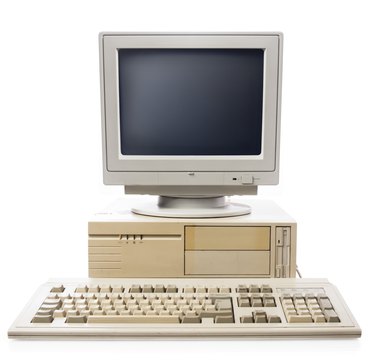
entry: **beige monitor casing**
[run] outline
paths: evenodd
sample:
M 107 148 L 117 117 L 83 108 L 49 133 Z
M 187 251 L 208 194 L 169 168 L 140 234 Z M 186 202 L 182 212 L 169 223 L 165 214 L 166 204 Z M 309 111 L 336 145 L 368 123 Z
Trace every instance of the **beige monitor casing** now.
M 104 32 L 99 34 L 100 60 L 103 158 L 103 175 L 105 184 L 124 185 L 126 194 L 146 194 L 168 196 L 183 196 L 252 195 L 256 194 L 258 185 L 277 184 L 279 179 L 279 150 L 283 35 L 279 32 L 247 33 L 138 33 Z M 179 155 L 122 155 L 120 149 L 120 130 L 118 64 L 118 50 L 128 48 L 146 49 L 153 48 L 166 49 L 189 48 L 252 49 L 264 49 L 264 69 L 262 151 L 260 155 L 210 155 L 205 156 L 193 155 L 189 156 Z

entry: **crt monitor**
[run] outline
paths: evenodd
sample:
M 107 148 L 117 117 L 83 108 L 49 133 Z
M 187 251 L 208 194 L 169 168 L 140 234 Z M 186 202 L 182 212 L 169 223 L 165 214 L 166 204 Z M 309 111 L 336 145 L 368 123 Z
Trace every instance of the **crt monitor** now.
M 133 209 L 139 213 L 164 216 L 200 217 L 234 215 L 249 213 L 250 209 L 246 206 L 233 205 L 226 203 L 224 196 L 256 194 L 258 185 L 278 184 L 279 156 L 282 39 L 282 33 L 208 33 L 204 34 L 114 33 L 100 33 L 100 45 L 104 184 L 124 185 L 126 193 L 159 195 L 159 204 L 145 209 Z

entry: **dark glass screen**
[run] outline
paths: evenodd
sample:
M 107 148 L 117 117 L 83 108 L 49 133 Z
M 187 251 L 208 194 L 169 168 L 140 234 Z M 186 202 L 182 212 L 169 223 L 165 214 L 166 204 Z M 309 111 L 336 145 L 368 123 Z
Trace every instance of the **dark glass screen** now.
M 263 73 L 264 53 L 263 49 L 120 49 L 118 53 L 119 69 L 119 91 L 121 150 L 122 155 L 257 155 L 261 154 L 263 93 Z

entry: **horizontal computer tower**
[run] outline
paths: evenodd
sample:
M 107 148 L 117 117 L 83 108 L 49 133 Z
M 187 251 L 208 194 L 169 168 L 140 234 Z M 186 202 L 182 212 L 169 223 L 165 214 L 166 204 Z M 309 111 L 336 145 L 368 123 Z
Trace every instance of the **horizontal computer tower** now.
M 247 215 L 225 218 L 211 218 L 189 219 L 148 217 L 130 212 L 127 208 L 125 200 L 120 200 L 105 210 L 94 215 L 88 223 L 88 249 L 89 277 L 172 277 L 176 278 L 209 277 L 296 277 L 296 222 L 272 201 L 251 201 L 252 213 Z

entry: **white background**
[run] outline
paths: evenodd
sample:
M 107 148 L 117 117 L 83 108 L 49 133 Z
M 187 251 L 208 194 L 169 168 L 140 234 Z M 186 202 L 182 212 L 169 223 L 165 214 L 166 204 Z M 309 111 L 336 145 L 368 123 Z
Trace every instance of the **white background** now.
M 1 218 L 0 355 L 4 362 L 31 360 L 54 362 L 86 360 L 92 362 L 135 359 L 139 361 L 169 361 L 188 362 L 199 360 L 214 361 L 243 360 L 312 361 L 333 359 L 341 362 L 368 361 L 375 357 L 374 252 L 374 165 L 375 147 L 374 109 L 375 71 L 374 12 L 371 1 L 260 1 L 143 1 L 29 1 L 3 1 L 0 6 L 0 158 L 1 177 L 0 198 Z M 38 342 L 8 341 L 6 332 L 37 286 L 51 277 L 87 277 L 87 219 L 91 213 L 122 195 L 122 188 L 103 186 L 101 170 L 100 99 L 97 34 L 102 30 L 136 31 L 283 31 L 285 35 L 281 149 L 281 178 L 279 186 L 261 188 L 259 198 L 274 199 L 298 221 L 298 264 L 304 277 L 326 277 L 337 285 L 364 331 L 361 340 L 294 341 L 124 342 Z

